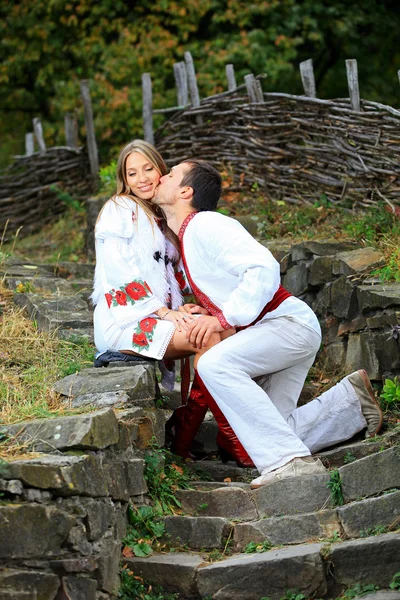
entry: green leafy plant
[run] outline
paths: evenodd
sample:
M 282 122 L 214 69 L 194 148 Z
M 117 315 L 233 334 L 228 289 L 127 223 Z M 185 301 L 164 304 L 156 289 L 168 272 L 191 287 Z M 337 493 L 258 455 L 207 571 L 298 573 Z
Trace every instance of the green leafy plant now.
M 383 525 L 379 525 L 374 527 L 368 528 L 364 530 L 360 530 L 360 537 L 364 537 L 362 538 L 378 535 L 383 534 L 389 531 L 388 527 Z
M 268 551 L 272 548 L 272 545 L 269 540 L 265 540 L 262 542 L 251 542 L 246 545 L 243 551 L 245 553 L 262 553 Z
M 123 541 L 124 546 L 130 548 L 135 556 L 144 557 L 151 555 L 153 551 L 152 546 L 154 542 L 163 536 L 165 529 L 164 523 L 160 519 L 161 516 L 158 510 L 150 506 L 146 506 L 136 507 L 129 504 L 128 513 L 129 530 Z
M 380 401 L 381 405 L 384 410 L 391 410 L 400 408 L 400 380 L 397 376 L 394 380 L 386 379 L 384 384 L 383 389 L 380 395 Z
M 60 188 L 55 184 L 50 186 L 50 190 L 56 194 L 58 199 L 66 206 L 69 207 L 78 212 L 84 213 L 85 209 L 84 205 L 77 199 L 73 197 L 70 193 Z
M 396 248 L 389 256 L 387 264 L 379 269 L 372 271 L 372 275 L 377 275 L 381 281 L 386 282 L 393 281 L 400 282 L 400 249 Z
M 390 589 L 396 589 L 394 590 L 400 589 L 400 572 L 397 572 L 393 577 L 392 581 L 389 586 Z
M 154 445 L 145 457 L 145 471 L 144 476 L 147 482 L 149 495 L 152 499 L 156 507 L 161 513 L 168 514 L 173 513 L 175 508 L 180 508 L 181 504 L 175 494 L 178 489 L 186 489 L 190 487 L 190 483 L 194 476 L 192 472 L 183 464 L 178 464 L 177 458 L 169 451 Z
M 287 590 L 285 594 L 280 600 L 306 600 L 306 596 L 302 593 L 297 590 L 293 589 L 294 590 Z
M 116 190 L 116 178 L 117 164 L 117 160 L 114 160 L 109 164 L 100 168 L 99 172 L 100 182 L 101 180 L 100 190 L 102 193 L 106 193 L 112 195 Z
M 343 460 L 344 464 L 348 464 L 353 462 L 357 459 L 356 458 L 351 452 L 347 452 L 344 456 Z
M 364 596 L 368 594 L 376 591 L 380 588 L 373 584 L 364 584 L 356 583 L 356 584 L 347 589 L 343 593 L 339 598 L 345 600 L 350 600 L 358 596 Z
M 331 501 L 334 506 L 340 506 L 344 504 L 344 499 L 342 491 L 342 483 L 339 471 L 336 469 L 330 472 L 330 479 L 326 484 L 330 489 Z

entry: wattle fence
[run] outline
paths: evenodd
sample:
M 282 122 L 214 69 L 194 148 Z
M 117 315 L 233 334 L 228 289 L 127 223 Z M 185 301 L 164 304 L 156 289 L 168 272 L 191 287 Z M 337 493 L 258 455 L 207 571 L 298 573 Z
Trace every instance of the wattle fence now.
M 185 61 L 174 65 L 178 106 L 154 109 L 152 103 L 151 77 L 149 73 L 142 74 L 143 102 L 143 137 L 155 144 L 170 165 L 192 156 L 209 160 L 218 168 L 230 174 L 230 185 L 225 191 L 258 191 L 268 198 L 296 204 L 311 203 L 322 199 L 349 207 L 372 205 L 382 201 L 394 212 L 400 203 L 400 110 L 381 104 L 360 99 L 356 60 L 346 60 L 346 68 L 349 91 L 349 99 L 324 100 L 317 98 L 312 60 L 299 64 L 305 95 L 298 96 L 282 93 L 262 92 L 262 76 L 245 75 L 245 84 L 237 86 L 233 64 L 226 67 L 228 91 L 200 100 L 195 70 L 190 52 L 185 52 Z M 99 163 L 88 82 L 83 80 L 81 87 L 86 129 L 86 149 L 78 148 L 76 118 L 66 116 L 66 147 L 46 149 L 39 119 L 34 119 L 34 130 L 39 149 L 34 153 L 32 132 L 26 135 L 26 154 L 0 173 L 0 233 L 7 223 L 9 233 L 21 227 L 23 235 L 37 229 L 64 209 L 59 190 L 85 195 L 95 190 Z M 169 117 L 154 134 L 153 116 L 157 112 Z M 142 137 L 140 131 L 131 137 Z

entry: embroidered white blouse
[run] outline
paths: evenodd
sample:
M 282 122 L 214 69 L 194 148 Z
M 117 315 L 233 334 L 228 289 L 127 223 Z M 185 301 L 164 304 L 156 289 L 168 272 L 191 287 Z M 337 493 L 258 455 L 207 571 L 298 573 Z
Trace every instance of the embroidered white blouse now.
M 94 289 L 91 299 L 95 305 L 94 316 L 94 334 L 96 347 L 101 352 L 108 350 L 131 350 L 142 355 L 158 359 L 162 358 L 176 328 L 171 322 L 160 320 L 154 312 L 163 306 L 170 306 L 175 309 L 183 303 L 178 281 L 175 276 L 174 264 L 178 259 L 178 254 L 175 248 L 165 237 L 155 219 L 151 222 L 143 210 L 132 200 L 126 197 L 119 197 L 114 200 L 106 201 L 95 229 L 96 255 L 96 263 Z
M 207 299 L 218 310 L 210 312 L 216 315 L 224 328 L 249 325 L 258 317 L 267 303 L 271 301 L 280 284 L 280 266 L 269 250 L 256 241 L 238 221 L 213 211 L 205 211 L 190 215 L 183 224 L 179 234 L 182 256 L 186 263 L 188 272 L 195 286 L 205 294 L 202 304 L 207 308 Z M 276 309 L 266 314 L 262 320 L 282 316 L 291 316 L 320 333 L 320 328 L 316 315 L 303 301 L 291 296 L 283 301 Z

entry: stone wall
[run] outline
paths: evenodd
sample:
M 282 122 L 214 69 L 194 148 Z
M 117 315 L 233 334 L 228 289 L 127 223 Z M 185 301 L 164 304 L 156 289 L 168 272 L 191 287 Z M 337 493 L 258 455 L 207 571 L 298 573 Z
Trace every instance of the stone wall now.
M 386 264 L 381 253 L 370 247 L 363 248 L 352 242 L 340 242 L 334 241 L 308 241 L 298 244 L 291 245 L 284 242 L 263 242 L 280 262 L 283 285 L 292 293 L 304 300 L 311 306 L 318 316 L 323 334 L 322 358 L 326 358 L 326 367 L 330 370 L 350 372 L 362 368 L 366 369 L 372 380 L 380 380 L 387 377 L 391 378 L 400 374 L 400 349 L 399 342 L 400 320 L 400 282 L 382 283 L 377 275 L 372 274 L 374 270 Z
M 118 575 L 122 540 L 127 528 L 127 508 L 129 500 L 139 505 L 145 503 L 147 488 L 144 476 L 144 451 L 153 435 L 161 446 L 164 442 L 164 427 L 154 428 L 154 412 L 147 416 L 144 409 L 132 406 L 124 410 L 105 409 L 82 415 L 33 421 L 0 429 L 3 436 L 18 436 L 18 442 L 25 445 L 29 454 L 0 464 L 0 492 L 2 501 L 0 508 L 0 600 L 68 600 L 106 600 L 116 597 L 119 583 Z

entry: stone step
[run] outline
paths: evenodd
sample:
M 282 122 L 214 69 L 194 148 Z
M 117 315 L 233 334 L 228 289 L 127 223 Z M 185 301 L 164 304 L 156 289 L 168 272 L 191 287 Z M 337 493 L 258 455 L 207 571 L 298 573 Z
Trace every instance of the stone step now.
M 248 485 L 227 484 L 215 482 L 211 485 L 200 481 L 193 490 L 181 490 L 177 494 L 182 504 L 182 510 L 189 515 L 197 516 L 199 506 L 203 506 L 202 511 L 203 516 L 217 516 L 233 519 L 250 520 L 275 516 L 311 513 L 333 507 L 331 493 L 328 484 L 330 480 L 330 473 L 284 479 L 252 491 Z M 344 503 L 377 495 L 389 490 L 400 488 L 400 447 L 396 446 L 371 455 L 339 468 L 342 495 Z
M 14 302 L 19 306 L 27 311 L 29 317 L 37 322 L 38 330 L 50 332 L 62 329 L 80 329 L 91 328 L 93 323 L 92 315 L 89 311 L 86 302 L 77 296 L 44 296 L 33 293 L 22 293 L 14 295 Z
M 86 406 L 100 407 L 113 405 L 117 407 L 126 404 L 151 408 L 155 407 L 154 399 L 158 396 L 155 366 L 154 362 L 145 361 L 132 363 L 116 363 L 105 368 L 94 368 L 83 369 L 78 373 L 66 377 L 56 382 L 53 387 L 56 392 L 64 396 L 66 400 L 75 408 Z
M 207 555 L 184 552 L 184 553 L 155 554 L 147 558 L 134 558 L 123 559 L 123 563 L 137 576 L 141 577 L 153 584 L 161 585 L 165 590 L 178 592 L 186 599 L 193 598 L 227 600 L 258 600 L 267 596 L 273 600 L 279 600 L 290 590 L 294 589 L 308 597 L 323 597 L 328 594 L 330 598 L 338 597 L 343 590 L 355 584 L 371 584 L 388 589 L 395 573 L 399 571 L 400 533 L 392 533 L 359 540 L 342 542 L 329 545 L 321 543 L 305 544 L 253 554 L 239 554 L 214 563 L 207 562 Z
M 165 533 L 165 537 L 166 541 L 174 546 L 186 546 L 193 550 L 205 550 L 220 549 L 224 548 L 232 529 L 232 525 L 228 519 L 221 517 L 213 517 L 201 516 L 202 511 L 200 507 L 199 512 L 199 517 L 171 516 L 164 517 Z
M 279 517 L 272 517 L 250 522 L 246 522 L 234 524 L 234 533 L 233 537 L 236 551 L 242 551 L 249 542 L 261 543 L 267 540 L 272 546 L 295 544 L 316 541 L 323 539 L 354 538 L 367 537 L 375 532 L 382 532 L 385 528 L 393 530 L 400 529 L 400 491 L 396 491 L 374 498 L 370 498 L 338 507 L 306 514 L 297 514 Z
M 36 419 L 11 425 L 0 426 L 0 435 L 9 437 L 13 439 L 24 447 L 26 451 L 47 453 L 63 451 L 88 450 L 101 450 L 111 447 L 113 451 L 130 449 L 131 454 L 135 454 L 134 450 L 145 450 L 154 442 L 162 447 L 165 441 L 165 424 L 164 411 L 158 410 L 147 410 L 141 407 L 130 407 L 123 410 L 108 408 L 93 412 L 53 418 Z

